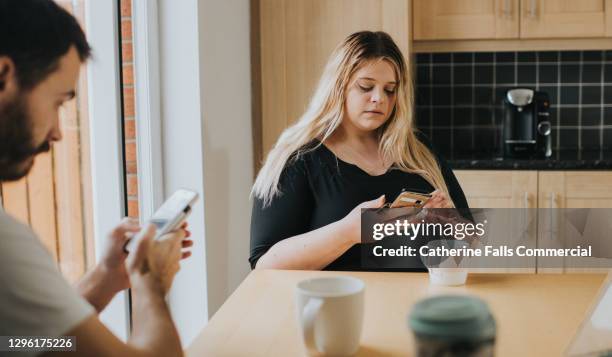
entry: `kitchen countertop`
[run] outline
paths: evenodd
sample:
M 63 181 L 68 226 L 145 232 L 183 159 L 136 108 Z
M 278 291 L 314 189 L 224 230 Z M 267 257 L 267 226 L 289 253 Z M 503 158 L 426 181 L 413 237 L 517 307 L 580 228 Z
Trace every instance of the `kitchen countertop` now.
M 547 159 L 518 159 L 495 157 L 495 155 L 482 153 L 478 154 L 456 154 L 452 157 L 446 158 L 452 169 L 471 170 L 612 170 L 612 150 L 590 151 L 566 150 L 554 151 L 552 157 Z

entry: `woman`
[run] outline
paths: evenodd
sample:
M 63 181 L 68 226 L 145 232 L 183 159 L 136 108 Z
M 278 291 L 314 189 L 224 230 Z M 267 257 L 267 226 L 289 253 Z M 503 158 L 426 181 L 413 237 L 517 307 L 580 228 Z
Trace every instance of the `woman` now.
M 269 154 L 257 178 L 252 191 L 254 201 L 251 225 L 251 245 L 250 262 L 252 268 L 359 270 L 360 216 L 362 208 L 378 208 L 385 204 L 385 199 L 393 200 L 403 189 L 434 193 L 425 208 L 467 207 L 465 196 L 452 172 L 445 162 L 434 154 L 421 135 L 415 133 L 412 105 L 412 90 L 405 61 L 398 47 L 387 33 L 363 31 L 350 35 L 336 49 L 329 60 L 308 108 L 299 121 L 284 131 Z

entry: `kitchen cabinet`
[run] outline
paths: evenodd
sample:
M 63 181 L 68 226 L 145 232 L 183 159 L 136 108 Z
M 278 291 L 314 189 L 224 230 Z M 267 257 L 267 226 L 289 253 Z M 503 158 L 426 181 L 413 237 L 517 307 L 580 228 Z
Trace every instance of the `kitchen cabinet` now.
M 518 0 L 413 0 L 413 18 L 414 40 L 445 40 L 468 39 L 488 39 L 519 38 L 519 31 Z
M 608 49 L 612 48 L 612 0 L 583 0 L 579 1 L 565 0 L 413 0 L 413 47 L 415 52 L 491 51 L 560 50 L 579 50 Z
M 409 1 L 399 0 L 260 0 L 252 2 L 252 31 L 256 37 L 253 41 L 254 104 L 253 127 L 254 134 L 255 172 L 257 172 L 263 159 L 284 129 L 294 122 L 304 113 L 325 65 L 333 50 L 345 37 L 354 32 L 363 30 L 384 31 L 390 34 L 408 61 L 411 34 L 410 17 L 411 6 Z
M 578 1 L 558 0 L 521 0 L 520 33 L 520 38 L 561 38 L 584 37 L 601 37 L 612 36 L 610 29 L 612 25 L 612 0 L 582 0 Z
M 568 212 L 557 208 L 612 208 L 612 171 L 520 171 L 456 170 L 455 174 L 465 193 L 471 208 L 537 208 L 537 230 L 536 239 L 538 248 L 561 248 L 573 232 L 560 224 L 568 221 L 561 219 L 561 215 Z M 538 257 L 535 261 L 538 273 L 581 272 L 600 272 L 611 266 L 612 263 L 593 258 L 589 263 L 590 268 L 580 268 L 575 258 L 567 257 Z M 601 239 L 610 240 L 609 236 L 603 232 Z M 586 258 L 580 258 L 583 263 Z

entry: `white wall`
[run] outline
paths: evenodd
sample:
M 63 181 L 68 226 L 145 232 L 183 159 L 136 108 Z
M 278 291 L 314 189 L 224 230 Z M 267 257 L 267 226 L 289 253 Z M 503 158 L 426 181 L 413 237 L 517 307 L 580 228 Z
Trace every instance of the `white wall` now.
M 250 26 L 249 0 L 199 0 L 200 38 L 200 65 L 201 91 L 200 95 L 203 114 L 204 160 L 206 211 L 207 262 L 209 289 L 209 315 L 213 314 L 250 271 L 248 261 L 251 206 L 248 199 L 253 180 L 253 150 L 251 124 Z
M 199 190 L 203 199 L 195 207 L 189 220 L 195 244 L 193 257 L 184 262 L 170 294 L 170 306 L 184 345 L 188 345 L 216 311 L 250 271 L 248 263 L 250 212 L 249 193 L 252 183 L 253 154 L 251 132 L 251 112 L 249 0 L 158 0 L 162 138 L 164 192 L 166 197 L 179 186 Z

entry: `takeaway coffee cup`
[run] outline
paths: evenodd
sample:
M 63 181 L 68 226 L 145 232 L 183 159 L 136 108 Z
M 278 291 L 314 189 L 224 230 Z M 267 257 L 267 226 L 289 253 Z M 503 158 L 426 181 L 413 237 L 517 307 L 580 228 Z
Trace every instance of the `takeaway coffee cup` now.
M 456 295 L 440 295 L 419 301 L 413 308 L 408 318 L 408 323 L 415 335 L 415 356 L 420 357 L 444 356 L 453 357 L 457 356 L 468 357 L 486 357 L 493 356 L 496 331 L 495 321 L 486 303 L 477 297 Z
M 339 356 L 345 356 L 355 354 L 358 350 L 362 329 L 364 305 L 364 293 L 365 285 L 363 281 L 354 277 L 339 276 L 308 279 L 298 283 L 296 289 L 296 296 L 297 318 L 303 337 L 304 344 L 309 354 L 321 354 Z

